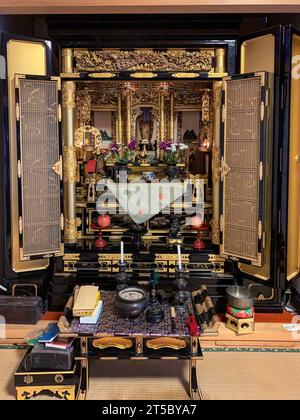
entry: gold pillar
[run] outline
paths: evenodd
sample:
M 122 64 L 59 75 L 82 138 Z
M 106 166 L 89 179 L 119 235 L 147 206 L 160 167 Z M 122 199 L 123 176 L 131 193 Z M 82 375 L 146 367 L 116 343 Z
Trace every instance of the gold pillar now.
M 73 50 L 69 48 L 66 48 L 62 50 L 62 72 L 65 73 L 73 73 Z
M 74 81 L 67 81 L 63 83 L 62 90 L 62 111 L 63 117 L 62 121 L 63 145 L 63 169 L 64 191 L 64 236 L 66 244 L 72 244 L 76 243 L 77 239 L 76 214 L 76 154 L 74 143 L 75 123 L 75 98 L 76 86 Z
M 218 48 L 215 53 L 216 55 L 216 65 L 215 72 L 218 73 L 226 73 L 226 50 L 223 48 Z
M 77 166 L 75 149 L 74 144 L 75 122 L 75 99 L 76 87 L 75 82 L 71 81 L 63 82 L 62 91 L 62 112 L 63 116 L 62 121 L 63 149 L 63 168 L 64 190 L 64 242 L 67 244 L 72 244 L 76 243 L 77 239 L 76 214 L 76 170 Z M 73 50 L 69 48 L 62 49 L 62 73 L 73 73 Z
M 126 92 L 126 138 L 127 144 L 130 142 L 131 138 L 131 104 L 132 94 L 130 89 L 129 88 Z
M 170 130 L 169 137 L 172 142 L 174 141 L 174 95 L 173 92 L 170 96 Z
M 164 92 L 161 92 L 160 95 L 160 139 L 162 142 L 165 138 L 165 96 Z
M 213 131 L 214 129 L 213 135 L 212 158 L 213 189 L 213 208 L 212 231 L 212 242 L 219 245 L 220 241 L 219 209 L 220 168 L 221 164 L 220 157 L 220 137 L 221 115 L 221 102 L 222 82 L 215 82 L 213 86 L 213 106 L 214 110 Z
M 123 142 L 123 138 L 122 119 L 122 96 L 120 92 L 118 95 L 118 143 L 122 144 L 121 143 Z

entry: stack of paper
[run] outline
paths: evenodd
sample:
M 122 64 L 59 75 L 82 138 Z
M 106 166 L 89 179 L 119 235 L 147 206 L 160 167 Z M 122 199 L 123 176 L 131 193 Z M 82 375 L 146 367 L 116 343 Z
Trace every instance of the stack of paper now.
M 77 297 L 74 303 L 73 310 L 73 316 L 78 317 L 86 317 L 93 316 L 95 310 L 100 300 L 100 293 L 97 286 L 81 286 L 78 293 Z
M 80 318 L 80 323 L 83 324 L 95 324 L 97 323 L 101 313 L 103 302 L 99 300 L 98 304 L 93 313 L 91 316 L 81 317 Z

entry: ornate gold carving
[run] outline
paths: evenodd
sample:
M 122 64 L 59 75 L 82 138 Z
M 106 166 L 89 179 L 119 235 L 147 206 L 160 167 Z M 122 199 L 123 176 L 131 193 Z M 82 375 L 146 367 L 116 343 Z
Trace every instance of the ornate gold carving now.
M 219 219 L 217 218 L 213 218 L 211 219 L 212 233 L 212 239 L 213 243 L 219 243 L 220 237 Z
M 132 340 L 120 337 L 103 337 L 93 341 L 93 345 L 95 348 L 104 349 L 114 347 L 112 348 L 117 348 L 123 350 L 127 349 L 132 347 L 133 343 L 132 344 Z
M 160 338 L 150 339 L 146 341 L 146 346 L 151 349 L 156 350 L 162 349 L 165 348 L 170 348 L 174 350 L 180 350 L 186 348 L 187 344 L 185 340 L 177 338 L 171 337 L 158 337 Z
M 64 227 L 64 233 L 65 239 L 72 239 L 77 236 L 77 225 L 76 218 L 70 218 L 72 219 L 65 218 Z
M 76 130 L 75 135 L 75 146 L 81 148 L 85 148 L 85 150 L 89 150 L 93 151 L 95 148 L 100 147 L 102 140 L 100 132 L 96 127 L 86 125 L 81 127 L 80 127 Z
M 77 72 L 84 71 L 123 72 L 122 71 L 176 71 L 203 71 L 208 72 L 212 70 L 212 59 L 214 56 L 214 49 L 203 49 L 193 50 L 179 49 L 157 50 L 150 49 L 122 50 L 92 50 L 74 49 L 75 68 Z
M 213 105 L 215 110 L 219 110 L 219 109 L 221 105 L 221 86 L 219 85 L 220 86 L 215 86 L 213 90 Z
M 176 262 L 178 259 L 178 257 L 176 253 L 174 254 L 156 254 L 155 257 L 155 261 L 167 261 Z M 182 262 L 184 263 L 188 263 L 189 261 L 189 254 L 182 254 Z
M 89 125 L 91 121 L 91 96 L 87 90 L 82 90 L 77 92 L 76 93 L 76 109 L 77 119 L 79 123 L 80 127 L 82 125 Z
M 50 392 L 54 396 L 60 399 L 69 400 L 75 400 L 75 386 L 44 386 L 20 387 L 16 387 L 17 395 L 17 400 L 28 400 L 37 396 L 41 393 L 46 392 Z
M 174 90 L 175 110 L 182 110 L 187 109 L 194 108 L 198 110 L 202 109 L 203 103 L 203 97 L 208 96 L 209 101 L 212 94 L 211 88 L 204 87 L 201 84 L 201 89 L 198 83 L 194 82 L 186 82 L 182 81 L 178 86 L 177 90 L 175 85 Z
M 139 84 L 138 89 L 137 89 L 133 92 L 132 99 L 132 107 L 134 107 L 140 105 L 150 105 L 154 106 L 159 107 L 159 95 L 156 88 L 157 84 L 152 82 L 143 82 Z
M 221 170 L 221 162 L 220 149 L 217 147 L 213 147 L 212 150 L 212 159 L 213 173 L 214 181 L 217 182 L 220 180 Z
M 210 121 L 210 98 L 208 94 L 206 92 L 202 97 L 202 121 L 207 123 L 208 122 Z
M 75 83 L 72 81 L 67 81 L 63 83 L 62 96 L 62 101 L 63 107 L 64 107 L 68 109 L 74 109 L 75 107 Z
M 77 166 L 75 149 L 73 145 L 65 145 L 64 147 L 63 162 L 63 174 L 64 182 L 69 183 L 75 183 L 76 181 L 76 172 Z
M 76 261 L 80 260 L 80 255 L 79 253 L 73 254 L 68 254 L 70 253 L 66 254 L 65 254 L 63 258 L 65 260 Z
M 117 109 L 118 103 L 118 95 L 121 91 L 123 84 L 118 82 L 114 82 L 102 81 L 104 82 L 95 81 L 93 84 L 93 89 L 90 89 L 90 84 L 86 83 L 81 84 L 76 91 L 76 98 L 78 113 L 78 115 L 82 106 L 82 101 L 84 101 L 84 105 L 88 105 L 88 112 L 85 112 L 89 119 L 81 119 L 82 122 L 86 124 L 90 124 L 90 116 L 91 109 L 94 109 L 99 107 Z M 87 100 L 90 102 L 88 104 Z

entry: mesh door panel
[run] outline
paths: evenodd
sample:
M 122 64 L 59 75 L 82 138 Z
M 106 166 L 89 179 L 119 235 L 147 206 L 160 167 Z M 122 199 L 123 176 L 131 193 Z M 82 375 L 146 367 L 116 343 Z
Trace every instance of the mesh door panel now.
M 59 253 L 61 244 L 60 207 L 60 178 L 51 168 L 59 159 L 58 114 L 58 104 L 57 81 L 33 80 L 19 79 L 20 133 L 21 175 L 21 197 L 23 232 L 23 256 L 29 256 L 42 255 L 52 253 Z
M 259 175 L 260 153 L 260 130 L 261 78 L 257 77 L 237 80 L 232 79 L 226 82 L 225 109 L 226 113 L 224 139 L 224 160 L 231 169 L 224 177 L 223 188 L 223 253 L 229 255 L 248 259 L 257 263 L 258 257 L 258 235 L 259 213 Z

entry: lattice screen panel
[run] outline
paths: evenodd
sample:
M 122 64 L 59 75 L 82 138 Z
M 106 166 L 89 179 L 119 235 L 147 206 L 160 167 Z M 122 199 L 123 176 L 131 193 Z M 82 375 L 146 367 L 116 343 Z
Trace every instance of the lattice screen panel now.
M 230 79 L 225 81 L 224 124 L 223 155 L 223 196 L 222 231 L 223 241 L 222 248 L 223 254 L 249 260 L 254 263 L 259 264 L 259 230 L 260 216 L 259 212 L 260 202 L 260 168 L 261 128 L 261 76 L 241 79 Z
M 24 257 L 59 253 L 61 249 L 61 216 L 60 177 L 52 168 L 55 163 L 59 161 L 58 102 L 58 91 L 57 80 L 30 80 L 20 78 L 19 83 L 19 97 L 20 119 L 19 129 L 21 172 L 20 196 L 22 228 L 22 252 Z

